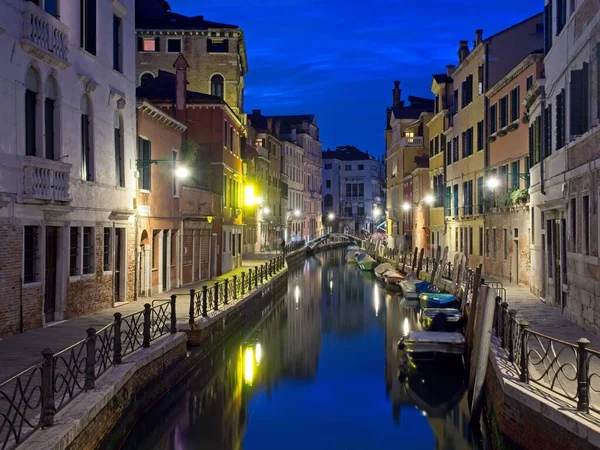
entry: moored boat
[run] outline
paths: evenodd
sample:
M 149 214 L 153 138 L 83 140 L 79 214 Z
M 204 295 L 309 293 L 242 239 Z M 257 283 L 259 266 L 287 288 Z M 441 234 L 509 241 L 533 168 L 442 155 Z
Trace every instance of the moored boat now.
M 403 294 L 407 298 L 418 298 L 420 294 L 424 292 L 429 288 L 430 284 L 428 282 L 414 278 L 408 279 L 408 278 L 400 282 L 400 286 L 402 290 Z
M 378 279 L 384 279 L 384 273 L 394 270 L 394 268 L 392 264 L 388 263 L 384 263 L 377 266 L 374 271 L 375 275 Z
M 461 329 L 462 325 L 462 313 L 459 307 L 460 305 L 458 300 L 453 294 L 437 293 L 424 293 L 419 296 L 420 309 L 421 309 L 420 321 L 424 329 L 434 331 L 457 331 Z
M 448 360 L 460 358 L 461 360 L 466 348 L 466 341 L 462 334 L 455 332 L 431 331 L 410 331 L 406 336 L 402 338 L 398 344 L 399 349 L 404 351 L 410 360 L 416 364 L 439 363 Z
M 376 260 L 365 253 L 362 253 L 356 257 L 356 261 L 360 269 L 366 271 L 372 271 L 377 265 L 378 264 Z
M 357 261 L 357 257 L 362 254 L 365 254 L 362 250 L 358 249 L 351 249 L 346 252 L 346 261 L 349 263 L 356 263 Z

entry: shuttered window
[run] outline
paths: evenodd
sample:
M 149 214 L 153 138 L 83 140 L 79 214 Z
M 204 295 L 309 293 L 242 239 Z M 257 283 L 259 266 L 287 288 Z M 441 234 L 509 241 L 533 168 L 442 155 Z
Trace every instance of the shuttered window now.
M 519 119 L 520 115 L 520 86 L 518 86 L 512 90 L 510 96 L 510 121 L 513 122 Z
M 565 91 L 563 88 L 560 93 L 556 97 L 556 120 L 555 129 L 556 149 L 558 150 L 562 148 L 565 144 L 565 122 L 566 112 L 565 95 Z
M 556 0 L 556 37 L 560 34 L 566 23 L 567 13 L 567 7 L 566 0 Z
M 26 90 L 25 97 L 25 115 L 26 121 L 25 125 L 26 139 L 26 156 L 36 156 L 36 93 L 30 90 Z
M 570 95 L 570 134 L 574 136 L 581 135 L 587 131 L 589 122 L 588 117 L 589 92 L 588 83 L 588 64 L 584 62 L 582 70 L 571 70 Z
M 147 190 L 151 190 L 151 141 L 139 137 L 139 149 L 140 163 L 141 165 L 139 169 L 139 189 Z
M 81 16 L 80 21 L 80 43 L 81 47 L 90 53 L 96 56 L 96 0 L 80 0 L 80 12 Z
M 553 31 L 552 20 L 552 0 L 544 8 L 544 46 L 545 54 L 548 54 L 552 46 L 552 35 Z

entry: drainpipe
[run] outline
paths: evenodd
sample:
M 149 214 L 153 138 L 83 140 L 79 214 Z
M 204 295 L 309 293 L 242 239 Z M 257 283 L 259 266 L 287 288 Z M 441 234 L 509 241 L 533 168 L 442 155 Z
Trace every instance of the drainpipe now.
M 541 86 L 540 101 L 541 109 L 540 120 L 543 131 L 541 134 L 540 145 L 540 191 L 542 195 L 545 195 L 544 172 L 544 163 L 545 155 L 541 155 L 543 150 L 545 153 L 546 139 L 546 131 L 544 128 L 546 117 L 546 111 L 545 113 L 546 105 L 546 101 L 545 86 Z

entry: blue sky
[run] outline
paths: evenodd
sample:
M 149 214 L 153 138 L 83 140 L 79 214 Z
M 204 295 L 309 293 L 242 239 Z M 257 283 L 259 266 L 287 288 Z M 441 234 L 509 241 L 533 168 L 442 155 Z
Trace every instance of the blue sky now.
M 316 114 L 325 148 L 351 144 L 378 156 L 384 153 L 385 108 L 391 104 L 391 92 L 394 80 L 400 80 L 404 99 L 409 95 L 430 96 L 431 74 L 445 71 L 445 64 L 456 64 L 459 39 L 473 41 L 475 29 L 482 28 L 486 37 L 543 10 L 543 0 L 421 0 L 415 1 L 381 0 L 168 0 L 174 12 L 192 15 L 204 15 L 206 19 L 239 25 L 245 33 L 250 71 L 246 79 L 246 112 L 260 108 L 264 114 Z

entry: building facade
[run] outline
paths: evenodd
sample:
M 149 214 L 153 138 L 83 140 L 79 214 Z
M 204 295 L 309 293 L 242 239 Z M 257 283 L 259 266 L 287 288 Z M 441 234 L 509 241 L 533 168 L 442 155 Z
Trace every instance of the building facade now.
M 0 157 L 0 223 L 7 246 L 0 261 L 0 336 L 22 331 L 105 308 L 134 299 L 134 257 L 135 228 L 132 222 L 135 193 L 135 61 L 131 58 L 135 33 L 133 0 L 98 3 L 83 1 L 69 7 L 62 2 L 45 2 L 42 7 L 31 1 L 10 0 L 2 3 L 0 48 L 11 61 L 2 67 L 0 86 L 4 100 L 0 107 L 4 128 Z
M 384 219 L 385 198 L 384 191 L 385 170 L 383 162 L 353 146 L 340 146 L 334 151 L 328 150 L 324 152 L 322 158 L 324 166 L 323 173 L 323 216 L 328 227 L 330 221 L 335 221 L 336 229 L 340 231 L 349 231 L 353 233 L 373 233 Z
M 403 250 L 405 241 L 411 240 L 412 225 L 409 232 L 405 230 L 404 194 L 403 190 L 404 178 L 411 175 L 416 166 L 416 158 L 426 157 L 428 153 L 426 140 L 424 136 L 427 132 L 424 122 L 421 118 L 422 113 L 432 113 L 434 106 L 433 100 L 410 96 L 407 100 L 411 103 L 407 106 L 401 98 L 400 81 L 394 81 L 395 86 L 392 91 L 393 97 L 392 107 L 387 109 L 387 125 L 385 133 L 386 141 L 386 172 L 387 198 L 386 202 L 387 242 L 388 247 Z M 407 245 L 413 245 L 408 241 Z
M 593 2 L 571 1 L 567 7 L 563 1 L 547 0 L 545 6 L 545 80 L 539 81 L 536 91 L 538 95 L 532 104 L 530 117 L 531 207 L 532 250 L 531 255 L 532 282 L 531 291 L 562 310 L 563 314 L 582 327 L 596 332 L 600 331 L 600 320 L 595 320 L 600 310 L 595 300 L 600 293 L 598 273 L 598 223 L 597 206 L 599 201 L 597 159 L 600 154 L 597 143 L 600 132 L 597 125 L 600 117 L 598 59 L 600 6 Z
M 296 242 L 302 239 L 305 212 L 304 211 L 304 149 L 298 145 L 290 141 L 284 140 L 282 150 L 282 161 L 283 169 L 282 173 L 287 177 L 288 195 L 288 208 L 284 209 L 285 213 L 285 233 L 284 238 L 286 242 Z

